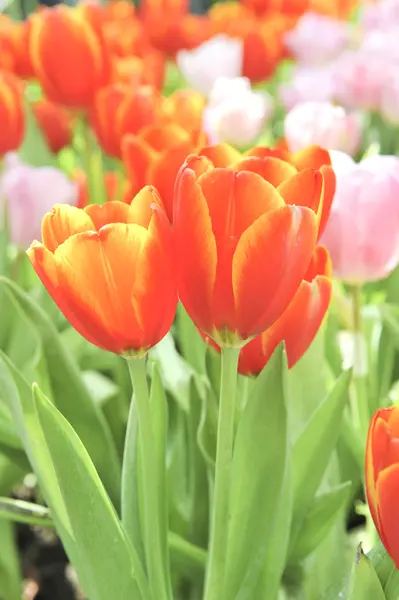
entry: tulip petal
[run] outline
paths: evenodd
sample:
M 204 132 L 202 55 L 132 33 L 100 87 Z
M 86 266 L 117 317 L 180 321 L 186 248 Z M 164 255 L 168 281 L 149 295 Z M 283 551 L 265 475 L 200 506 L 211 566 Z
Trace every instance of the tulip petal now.
M 203 147 L 198 153 L 198 154 L 207 158 L 212 162 L 214 166 L 218 168 L 229 167 L 233 163 L 239 160 L 241 156 L 238 150 L 226 143 L 222 143 L 214 145 Z
M 42 222 L 42 236 L 43 242 L 48 250 L 54 253 L 57 247 L 74 234 L 80 233 L 86 231 L 95 230 L 95 226 L 89 214 L 79 208 L 65 204 L 60 205 L 56 205 L 53 210 L 45 215 Z
M 154 213 L 154 205 L 163 207 L 163 203 L 156 188 L 150 185 L 147 185 L 140 190 L 133 199 L 130 204 L 127 219 L 127 223 L 135 223 L 148 229 L 150 223 Z
M 157 157 L 157 153 L 147 143 L 136 136 L 130 134 L 124 136 L 121 144 L 122 160 L 127 172 L 127 176 L 133 187 L 134 193 L 139 191 L 147 182 L 146 180 L 148 169 L 152 161 Z
M 97 231 L 99 231 L 102 227 L 111 223 L 128 223 L 129 205 L 123 202 L 111 201 L 101 205 L 92 204 L 85 207 L 84 211 L 91 219 Z
M 256 157 L 261 158 L 272 157 L 280 159 L 286 162 L 291 163 L 291 157 L 288 151 L 278 148 L 270 148 L 261 146 L 257 146 L 252 148 L 245 153 L 245 156 L 250 157 Z
M 151 126 L 143 129 L 140 133 L 140 139 L 156 151 L 161 152 L 172 148 L 177 144 L 184 142 L 188 142 L 190 140 L 190 136 L 183 128 L 173 123 L 169 123 L 171 124 Z
M 247 228 L 264 213 L 284 206 L 284 201 L 274 187 L 257 174 L 246 171 L 237 172 L 231 169 L 216 169 L 203 174 L 198 180 L 208 205 L 213 230 L 218 247 L 222 247 L 228 240 L 234 239 L 236 243 Z
M 304 169 L 289 179 L 285 181 L 278 186 L 278 191 L 284 199 L 287 204 L 307 207 L 312 209 L 317 215 L 322 198 L 323 182 L 323 177 L 320 172 L 312 169 Z
M 180 168 L 189 154 L 193 150 L 191 140 L 178 145 L 170 149 L 158 157 L 151 165 L 148 172 L 148 183 L 153 184 L 158 190 L 164 204 L 170 223 L 173 219 L 173 215 L 174 195 L 176 178 Z
M 64 290 L 59 286 L 56 262 L 53 254 L 42 245 L 35 242 L 27 252 L 31 262 L 37 274 L 46 288 L 53 300 L 72 326 L 86 339 L 93 344 L 105 349 L 118 351 L 113 337 L 108 332 L 103 330 L 96 316 L 90 308 L 77 305 L 73 298 L 69 297 L 68 290 Z
M 286 206 L 263 215 L 245 231 L 238 243 L 233 259 L 233 287 L 236 306 L 237 328 L 244 339 L 258 334 L 270 327 L 279 317 L 293 298 L 308 268 L 314 248 L 317 232 L 316 216 L 311 210 L 301 207 Z
M 380 525 L 379 532 L 382 540 L 388 552 L 395 563 L 396 567 L 399 568 L 399 520 L 397 517 L 397 503 L 399 495 L 399 464 L 395 464 L 383 471 L 380 475 L 377 481 L 377 492 L 379 520 Z
M 239 171 L 245 170 L 259 174 L 264 179 L 269 182 L 275 187 L 279 186 L 284 181 L 288 179 L 297 173 L 297 170 L 293 166 L 286 162 L 277 158 L 270 157 L 260 158 L 254 156 L 241 159 L 233 165 L 232 169 Z
M 191 169 L 187 169 L 180 173 L 176 187 L 177 191 L 174 220 L 174 231 L 178 280 L 178 293 L 181 300 L 188 313 L 197 325 L 206 332 L 211 333 L 213 328 L 213 319 L 211 310 L 213 290 L 216 276 L 217 256 L 216 242 L 212 230 L 212 225 L 207 204 L 200 186 L 196 181 L 195 174 Z
M 98 323 L 98 332 L 99 338 L 105 331 L 114 341 L 113 350 L 119 352 L 132 348 L 139 348 L 143 334 L 138 326 L 131 297 L 139 259 L 147 238 L 147 230 L 137 225 L 113 224 L 102 227 L 100 233 L 86 233 L 75 235 L 58 248 L 55 255 L 59 285 L 68 298 L 68 302 L 76 306 L 78 311 L 91 311 L 94 321 Z
M 331 158 L 329 152 L 321 147 L 316 145 L 312 145 L 296 153 L 292 157 L 292 164 L 299 170 L 310 168 L 315 169 L 320 169 L 324 165 L 331 165 Z
M 323 195 L 321 205 L 322 208 L 319 220 L 319 230 L 318 239 L 320 239 L 324 231 L 328 221 L 330 214 L 331 208 L 335 193 L 336 189 L 336 177 L 332 167 L 328 166 L 323 166 L 319 169 L 323 176 L 324 183 L 323 188 Z

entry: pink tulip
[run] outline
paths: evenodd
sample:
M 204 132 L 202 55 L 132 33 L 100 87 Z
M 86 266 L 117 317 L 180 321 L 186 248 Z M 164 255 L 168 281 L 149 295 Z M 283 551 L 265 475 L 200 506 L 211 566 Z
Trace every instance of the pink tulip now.
M 208 103 L 203 112 L 203 128 L 211 144 L 226 142 L 242 148 L 254 143 L 259 136 L 266 120 L 270 118 L 273 110 L 273 102 L 271 96 L 264 92 L 252 90 L 249 79 L 243 77 L 233 78 L 220 77 L 215 83 L 211 91 Z
M 298 21 L 294 29 L 288 32 L 284 38 L 286 46 L 300 63 L 309 65 L 322 64 L 336 57 L 349 45 L 350 39 L 350 29 L 348 24 L 342 21 L 338 20 L 312 12 L 306 12 Z
M 394 25 L 399 25 L 399 0 L 381 0 L 374 4 L 370 4 L 363 7 L 360 16 L 360 24 L 364 29 L 367 32 L 378 29 L 383 30 L 387 30 Z
M 34 239 L 41 240 L 41 224 L 43 216 L 56 204 L 76 204 L 78 199 L 78 185 L 70 181 L 64 173 L 54 167 L 34 167 L 20 162 L 16 154 L 9 154 L 5 157 L 3 170 L 0 180 L 0 197 L 3 203 L 1 210 L 1 216 L 6 211 L 10 238 L 13 243 L 21 248 L 28 248 Z
M 340 150 L 353 155 L 360 147 L 362 128 L 358 115 L 347 113 L 344 108 L 325 102 L 321 103 L 315 102 L 306 102 L 295 106 L 285 117 L 285 137 L 291 152 L 295 153 L 311 145 L 318 145 L 328 149 Z
M 328 102 L 332 100 L 334 96 L 334 84 L 335 70 L 327 65 L 323 67 L 306 67 L 300 66 L 295 68 L 290 81 L 279 86 L 278 91 L 279 98 L 284 107 L 288 111 L 298 104 L 309 101 L 322 102 Z
M 350 157 L 339 157 L 339 153 L 332 153 L 332 159 L 337 181 L 337 187 L 329 220 L 321 241 L 330 251 L 335 277 L 349 284 L 360 284 L 382 279 L 389 275 L 399 262 L 399 160 L 394 157 L 372 157 L 358 164 L 350 161 Z
M 356 51 L 350 51 L 343 53 L 334 66 L 334 97 L 339 103 L 348 108 L 371 110 L 378 110 L 381 100 L 382 91 L 384 87 L 386 79 L 386 66 L 379 56 L 360 49 Z

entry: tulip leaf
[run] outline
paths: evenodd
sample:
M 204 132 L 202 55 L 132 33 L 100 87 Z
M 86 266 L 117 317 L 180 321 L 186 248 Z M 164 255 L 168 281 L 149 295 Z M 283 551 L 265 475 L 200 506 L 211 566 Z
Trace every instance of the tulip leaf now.
M 350 577 L 346 596 L 346 600 L 385 600 L 385 595 L 382 587 L 371 561 L 363 552 L 360 545 L 359 546 Z
M 341 375 L 333 389 L 315 411 L 294 444 L 292 449 L 293 465 L 294 516 L 291 547 L 296 543 L 296 538 L 310 507 L 314 496 L 320 484 L 340 434 L 340 428 L 344 410 L 347 400 L 347 394 L 352 372 L 348 371 Z
M 224 600 L 246 600 L 253 597 L 267 553 L 271 551 L 270 542 L 277 509 L 281 500 L 286 465 L 287 447 L 287 418 L 285 406 L 284 385 L 286 366 L 285 352 L 280 346 L 257 379 L 241 417 L 235 440 L 231 474 L 230 503 L 230 513 L 225 580 Z
M 284 573 L 289 545 L 292 513 L 292 479 L 289 461 L 287 461 L 287 466 L 285 474 L 283 488 L 279 505 L 277 509 L 273 530 L 269 538 L 268 548 L 265 560 L 259 581 L 253 599 L 276 600 L 281 584 L 281 580 Z
M 25 102 L 25 110 L 26 126 L 24 139 L 18 153 L 21 160 L 35 167 L 50 166 L 57 166 L 56 160 L 54 155 L 50 150 L 29 104 Z
M 0 597 L 5 600 L 20 600 L 22 597 L 21 583 L 22 579 L 20 565 L 13 524 L 4 520 L 0 520 L 0 545 L 1 549 L 0 558 Z
M 318 545 L 325 539 L 336 522 L 337 515 L 345 506 L 348 500 L 351 489 L 351 482 L 347 482 L 338 485 L 326 492 L 315 496 L 313 503 L 304 520 L 298 537 L 290 555 L 289 562 L 294 563 L 303 559 L 308 555 L 315 550 Z
M 31 299 L 28 295 L 7 279 L 1 277 L 1 283 L 3 287 L 18 303 L 35 327 L 41 339 L 43 351 L 46 359 L 52 392 L 52 397 L 57 407 L 74 428 L 82 440 L 99 472 L 102 480 L 116 507 L 119 508 L 120 494 L 121 464 L 108 425 L 103 415 L 88 391 L 78 368 L 71 355 L 66 350 L 54 325 L 47 315 Z
M 190 383 L 193 372 L 192 367 L 185 362 L 177 351 L 172 334 L 170 332 L 151 350 L 149 355 L 150 359 L 157 362 L 159 367 L 159 371 L 165 390 L 171 394 L 184 410 L 188 412 L 190 399 Z
M 205 363 L 206 343 L 202 338 L 196 327 L 181 303 L 179 303 L 176 317 L 177 325 L 177 336 L 179 340 L 180 351 L 183 357 L 186 361 L 198 374 L 205 374 Z

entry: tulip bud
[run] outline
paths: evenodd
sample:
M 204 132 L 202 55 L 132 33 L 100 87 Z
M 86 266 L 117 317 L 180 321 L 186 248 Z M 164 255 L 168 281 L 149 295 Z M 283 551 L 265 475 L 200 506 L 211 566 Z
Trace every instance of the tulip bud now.
M 71 143 L 72 139 L 72 117 L 63 107 L 55 104 L 47 100 L 41 100 L 33 105 L 33 111 L 36 118 L 49 147 L 54 153 L 58 153 L 63 148 Z
M 6 158 L 3 172 L 0 179 L 0 196 L 6 207 L 10 238 L 12 242 L 21 248 L 27 248 L 34 239 L 40 238 L 41 221 L 46 212 L 51 209 L 54 204 L 76 204 L 78 197 L 78 186 L 69 180 L 64 173 L 54 167 L 34 167 L 20 162 L 15 154 L 9 154 Z
M 399 538 L 397 526 L 397 499 L 399 488 L 399 410 L 397 406 L 379 409 L 372 418 L 369 429 L 366 448 L 365 477 L 367 499 L 373 520 L 382 542 L 395 564 L 399 569 Z
M 343 21 L 335 19 L 312 12 L 306 12 L 298 21 L 294 29 L 285 34 L 284 39 L 286 45 L 296 59 L 303 64 L 312 65 L 324 63 L 335 58 L 348 46 L 350 39 L 350 34 L 349 25 Z
M 209 97 L 209 102 L 203 113 L 203 129 L 208 136 L 212 144 L 223 142 L 231 143 L 240 147 L 244 147 L 253 143 L 260 134 L 266 119 L 270 118 L 272 111 L 272 98 L 266 93 L 252 91 L 249 80 L 245 78 L 239 78 L 229 79 L 221 76 L 214 84 Z
M 122 85 L 111 85 L 100 91 L 96 96 L 90 115 L 91 124 L 98 141 L 105 152 L 111 156 L 121 158 L 121 145 L 123 137 L 127 134 L 136 134 L 144 127 L 151 124 L 157 115 L 158 99 L 151 88 L 145 87 L 134 90 Z
M 285 137 L 291 152 L 296 152 L 312 145 L 319 145 L 325 148 L 342 151 L 351 154 L 355 154 L 359 148 L 361 139 L 361 123 L 358 115 L 348 113 L 341 107 L 328 103 L 306 102 L 295 106 L 285 117 Z
M 31 17 L 30 50 L 35 73 L 47 97 L 54 102 L 76 109 L 85 109 L 90 106 L 97 91 L 108 83 L 111 74 L 109 58 L 100 30 L 96 29 L 85 17 L 82 11 L 65 6 L 58 7 L 43 10 Z
M 334 275 L 348 284 L 361 284 L 386 278 L 399 263 L 399 239 L 398 235 L 399 225 L 399 159 L 396 171 L 392 168 L 392 157 L 374 157 L 356 164 L 346 155 L 340 156 L 340 153 L 332 153 L 334 170 L 336 174 L 337 186 L 330 216 L 321 242 L 328 248 L 332 259 Z
M 1 125 L 0 142 L 0 158 L 4 156 L 7 152 L 18 149 L 23 140 L 25 129 L 25 119 L 23 105 L 23 93 L 22 86 L 19 80 L 10 73 L 4 72 L 0 72 L 0 121 Z
M 239 77 L 242 73 L 243 50 L 242 41 L 230 38 L 224 35 L 218 35 L 202 44 L 193 50 L 189 51 L 180 51 L 177 55 L 177 64 L 191 87 L 196 90 L 205 95 L 209 94 L 215 81 L 220 77 Z

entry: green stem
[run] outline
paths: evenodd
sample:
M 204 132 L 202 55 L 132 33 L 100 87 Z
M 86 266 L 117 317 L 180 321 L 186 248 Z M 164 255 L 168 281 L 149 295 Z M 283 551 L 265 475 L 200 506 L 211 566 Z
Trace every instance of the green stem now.
M 142 466 L 144 527 L 143 536 L 147 570 L 152 594 L 154 600 L 169 600 L 170 596 L 167 576 L 163 567 L 164 563 L 163 558 L 167 544 L 167 539 L 163 539 L 160 521 L 159 504 L 157 494 L 157 485 L 155 463 L 153 449 L 153 435 L 149 393 L 146 374 L 146 357 L 131 358 L 127 360 L 134 390 L 135 409 L 137 413 L 139 438 Z M 129 418 L 135 418 L 134 411 L 130 411 Z
M 32 503 L 20 500 L 16 500 L 8 498 L 0 498 L 0 518 L 16 522 L 39 526 L 45 528 L 54 528 L 55 526 L 52 520 L 48 508 Z
M 353 380 L 355 391 L 355 422 L 359 433 L 363 448 L 365 448 L 367 435 L 370 419 L 370 414 L 368 401 L 367 382 L 367 376 L 359 371 L 359 367 L 363 360 L 363 345 L 362 330 L 361 307 L 361 288 L 358 284 L 351 287 L 353 307 L 353 322 L 354 342 L 354 361 Z
M 170 532 L 168 535 L 168 541 L 172 559 L 179 563 L 186 564 L 191 570 L 196 571 L 203 572 L 206 564 L 207 554 L 205 550 L 188 542 L 176 533 Z
M 235 411 L 235 402 L 237 382 L 237 369 L 239 349 L 235 348 L 222 348 L 222 355 L 221 384 L 219 408 L 214 498 L 209 557 L 207 568 L 205 596 L 205 600 L 221 600 L 223 592 L 224 578 L 228 539 L 228 523 L 230 476 L 234 437 Z
M 87 180 L 88 198 L 90 204 L 104 204 L 107 200 L 107 194 L 105 185 L 101 149 L 94 142 L 90 128 L 86 118 L 82 118 L 83 140 L 83 159 Z

